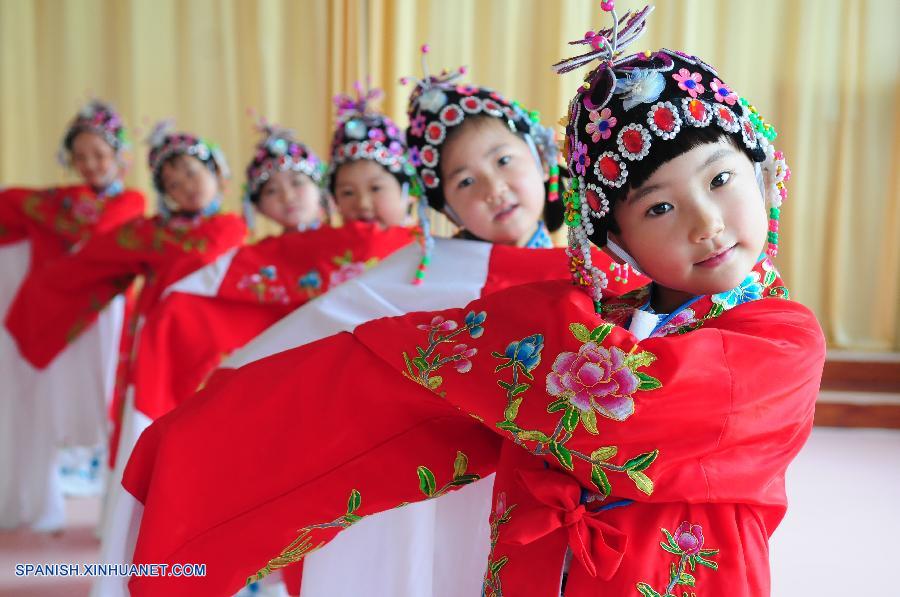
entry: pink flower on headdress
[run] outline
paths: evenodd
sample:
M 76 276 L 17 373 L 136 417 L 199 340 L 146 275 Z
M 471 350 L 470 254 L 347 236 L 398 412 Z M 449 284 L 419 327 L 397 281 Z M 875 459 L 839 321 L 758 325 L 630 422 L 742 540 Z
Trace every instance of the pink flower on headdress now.
M 475 86 L 466 84 L 468 85 L 460 85 L 456 86 L 456 91 L 462 95 L 469 96 L 473 95 L 479 91 L 479 88 Z
M 409 148 L 408 152 L 409 160 L 412 165 L 417 167 L 421 165 L 421 161 L 420 152 L 419 148 L 414 146 Z
M 585 175 L 591 160 L 587 154 L 587 145 L 579 141 L 575 141 L 572 162 L 577 173 L 581 175 Z
M 738 95 L 724 85 L 718 78 L 714 78 L 710 85 L 711 90 L 715 92 L 715 98 L 717 101 L 725 103 L 729 105 L 734 105 L 738 99 Z
M 368 131 L 368 136 L 370 140 L 377 142 L 384 142 L 386 138 L 384 131 L 379 128 L 373 128 Z
M 617 118 L 613 116 L 610 108 L 604 108 L 600 111 L 589 111 L 589 117 L 590 121 L 586 126 L 586 132 L 591 135 L 592 141 L 596 143 L 603 139 L 608 139 L 611 135 L 612 129 L 617 123 Z
M 399 132 L 396 126 L 391 123 L 387 123 L 385 129 L 388 137 L 392 138 L 396 138 L 399 136 Z
M 420 114 L 413 118 L 410 122 L 410 131 L 412 135 L 419 137 L 423 135 L 425 129 L 426 123 L 426 119 L 424 115 Z
M 691 97 L 696 98 L 700 93 L 704 92 L 705 88 L 701 83 L 703 77 L 698 73 L 690 73 L 686 68 L 681 68 L 678 73 L 671 75 L 678 83 L 678 87 L 688 93 Z

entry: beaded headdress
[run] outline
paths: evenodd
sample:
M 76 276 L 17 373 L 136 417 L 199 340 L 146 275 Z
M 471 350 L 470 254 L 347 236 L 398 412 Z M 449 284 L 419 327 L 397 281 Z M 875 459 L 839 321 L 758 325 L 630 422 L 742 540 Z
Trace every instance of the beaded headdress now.
M 565 221 L 569 228 L 569 257 L 574 283 L 587 289 L 598 306 L 606 283 L 605 274 L 591 264 L 590 239 L 602 246 L 606 241 L 610 207 L 609 198 L 622 193 L 629 176 L 628 165 L 647 158 L 653 159 L 654 149 L 690 127 L 701 128 L 713 126 L 732 137 L 754 162 L 762 162 L 772 175 L 771 203 L 767 253 L 774 256 L 777 251 L 779 210 L 786 193 L 783 181 L 790 176 L 783 155 L 771 145 L 776 133 L 746 100 L 740 97 L 720 79 L 715 69 L 695 56 L 665 49 L 621 57 L 621 50 L 644 33 L 650 7 L 618 17 L 612 0 L 601 3 L 602 10 L 612 14 L 613 26 L 596 32 L 588 31 L 583 38 L 569 44 L 589 46 L 589 52 L 554 64 L 556 72 L 565 73 L 597 60 L 601 63 L 588 73 L 571 102 L 566 117 L 565 155 L 574 182 L 564 196 L 566 210 Z
M 129 143 L 123 123 L 118 113 L 108 104 L 95 98 L 81 108 L 69 125 L 63 138 L 57 156 L 59 162 L 63 165 L 69 165 L 71 158 L 72 145 L 76 136 L 80 133 L 87 131 L 97 134 L 103 138 L 117 154 L 122 150 L 128 147 Z
M 499 119 L 513 132 L 521 135 L 533 150 L 538 158 L 550 168 L 551 179 L 548 201 L 557 200 L 559 187 L 557 163 L 558 152 L 551 129 L 540 124 L 538 112 L 525 110 L 518 102 L 509 100 L 492 89 L 457 82 L 468 71 L 464 66 L 450 72 L 444 70 L 437 76 L 429 76 L 425 58 L 429 49 L 425 44 L 421 49 L 424 79 L 417 80 L 409 100 L 407 137 L 411 158 L 421 178 L 428 203 L 437 210 L 443 210 L 445 201 L 440 178 L 440 162 L 443 143 L 452 129 L 460 125 L 470 116 L 485 115 Z M 407 83 L 409 79 L 403 78 L 400 83 Z
M 364 89 L 360 82 L 354 84 L 355 97 L 345 94 L 336 95 L 333 99 L 337 109 L 337 124 L 333 135 L 330 153 L 329 183 L 333 190 L 335 172 L 340 165 L 360 159 L 374 160 L 395 176 L 401 185 L 408 185 L 415 175 L 415 170 L 409 159 L 406 143 L 403 133 L 389 117 L 371 109 L 373 103 L 382 97 L 382 90 L 368 86 Z
M 163 194 L 164 190 L 160 176 L 162 165 L 170 158 L 175 155 L 190 155 L 200 160 L 215 174 L 224 178 L 229 177 L 230 172 L 223 153 L 217 145 L 201 138 L 188 133 L 182 133 L 173 132 L 174 124 L 173 120 L 164 120 L 157 123 L 147 139 L 150 148 L 148 163 L 152 176 L 154 186 L 159 194 Z

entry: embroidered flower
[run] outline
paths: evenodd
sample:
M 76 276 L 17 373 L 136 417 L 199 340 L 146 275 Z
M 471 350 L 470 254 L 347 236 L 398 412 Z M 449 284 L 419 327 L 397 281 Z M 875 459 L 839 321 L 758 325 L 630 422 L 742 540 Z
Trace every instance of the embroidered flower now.
M 400 134 L 398 129 L 393 123 L 388 123 L 386 126 L 386 133 L 388 137 L 393 138 L 398 138 Z
M 420 114 L 413 118 L 410 122 L 410 133 L 414 136 L 421 136 L 424 132 L 426 123 L 426 119 L 424 115 Z
M 508 358 L 521 363 L 528 372 L 532 371 L 540 363 L 542 350 L 544 345 L 544 339 L 542 334 L 534 334 L 523 339 L 517 342 L 511 342 L 507 347 L 504 354 Z
M 415 166 L 417 167 L 422 165 L 419 148 L 413 146 L 408 149 L 409 161 Z
M 689 556 L 698 554 L 703 547 L 704 539 L 701 525 L 692 525 L 688 522 L 684 520 L 679 526 L 673 535 L 676 543 L 685 555 Z
M 311 270 L 297 280 L 297 287 L 307 290 L 315 291 L 320 289 L 322 285 L 322 279 L 320 273 L 316 270 Z
M 433 330 L 442 332 L 455 330 L 459 325 L 453 320 L 446 320 L 441 316 L 436 316 L 431 320 L 430 324 L 421 324 L 416 327 L 419 329 L 425 331 L 431 331 Z
M 356 277 L 362 274 L 366 271 L 366 264 L 362 262 L 343 263 L 338 270 L 331 272 L 329 279 L 329 286 L 333 287 Z
M 456 85 L 456 91 L 460 94 L 466 96 L 470 96 L 478 92 L 478 87 L 471 85 Z
M 651 335 L 651 337 L 662 337 L 669 334 L 682 327 L 688 325 L 697 321 L 695 312 L 690 308 L 685 308 L 654 332 Z
M 635 69 L 623 77 L 617 77 L 614 93 L 623 95 L 622 100 L 623 108 L 627 111 L 640 104 L 656 102 L 665 88 L 665 78 L 659 71 L 647 69 Z
M 575 171 L 580 175 L 585 175 L 590 162 L 590 158 L 587 154 L 587 145 L 579 141 L 575 141 L 572 163 L 574 163 Z
M 368 138 L 373 141 L 382 143 L 386 140 L 386 136 L 383 130 L 379 128 L 374 128 L 369 130 L 368 134 Z
M 760 276 L 759 272 L 751 272 L 738 286 L 728 291 L 713 295 L 711 297 L 712 302 L 720 305 L 726 310 L 730 309 L 738 305 L 762 298 L 763 286 L 759 283 Z
M 715 98 L 717 101 L 725 103 L 729 105 L 734 105 L 739 99 L 738 95 L 724 85 L 718 78 L 714 78 L 710 85 L 711 90 L 715 93 Z
M 617 121 L 609 108 L 604 108 L 600 111 L 593 110 L 589 112 L 589 117 L 590 121 L 586 126 L 586 132 L 592 136 L 592 141 L 596 143 L 603 139 L 607 139 L 611 136 L 612 128 L 616 125 Z
M 450 357 L 454 359 L 453 365 L 459 373 L 466 373 L 471 370 L 472 366 L 471 358 L 477 353 L 477 349 L 473 348 L 469 348 L 466 344 L 458 344 L 454 346 Z
M 602 415 L 617 421 L 624 421 L 635 411 L 632 395 L 638 388 L 639 380 L 625 364 L 625 353 L 616 346 L 609 350 L 592 342 L 584 343 L 577 353 L 565 352 L 558 355 L 553 365 L 553 371 L 546 377 L 546 388 L 550 395 L 567 398 L 571 404 L 581 411 L 593 409 Z
M 678 73 L 673 74 L 672 76 L 678 83 L 678 87 L 688 93 L 691 97 L 696 98 L 699 94 L 704 92 L 705 88 L 701 83 L 702 77 L 698 72 L 690 73 L 686 68 L 681 68 Z
M 79 198 L 71 208 L 71 212 L 76 221 L 80 223 L 87 223 L 91 224 L 96 223 L 99 219 L 101 211 L 96 202 L 88 199 Z
M 483 334 L 484 330 L 483 324 L 486 319 L 486 312 L 480 312 L 476 314 L 474 311 L 470 311 L 465 318 L 465 325 L 469 327 L 469 333 L 472 338 L 478 338 Z

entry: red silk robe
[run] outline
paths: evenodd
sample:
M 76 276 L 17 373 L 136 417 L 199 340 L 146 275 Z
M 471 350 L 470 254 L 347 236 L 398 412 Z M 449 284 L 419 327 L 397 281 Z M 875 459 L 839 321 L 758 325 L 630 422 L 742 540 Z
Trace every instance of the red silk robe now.
M 50 260 L 69 253 L 78 244 L 86 241 L 91 235 L 104 233 L 127 221 L 142 215 L 144 208 L 144 197 L 140 191 L 127 189 L 113 196 L 102 198 L 89 186 L 79 185 L 38 190 L 25 188 L 11 188 L 0 190 L 0 246 L 26 239 L 31 240 L 31 270 L 35 269 Z
M 808 437 L 824 356 L 823 336 L 810 310 L 789 301 L 770 263 L 764 260 L 736 290 L 697 300 L 643 341 L 621 327 L 646 294 L 608 301 L 601 319 L 586 295 L 561 282 L 529 284 L 498 292 L 458 309 L 376 320 L 344 333 L 263 359 L 223 377 L 144 433 L 126 473 L 125 486 L 146 505 L 134 562 L 206 562 L 208 575 L 202 579 L 132 578 L 133 594 L 217 594 L 238 588 L 246 572 L 252 580 L 295 561 L 364 516 L 415 501 L 434 498 L 492 472 L 497 472 L 490 561 L 486 563 L 485 592 L 496 595 L 558 595 L 566 548 L 574 552 L 565 595 L 679 595 L 686 588 L 710 595 L 759 595 L 768 593 L 768 539 L 785 511 L 784 470 Z M 255 409 L 240 407 L 253 394 Z
M 137 219 L 112 231 L 94 237 L 68 260 L 49 265 L 26 281 L 8 313 L 6 323 L 24 356 L 36 367 L 44 367 L 75 337 L 93 321 L 99 311 L 115 296 L 130 286 L 136 276 L 143 274 L 146 278 L 136 309 L 138 314 L 144 314 L 152 307 L 165 287 L 213 260 L 225 251 L 241 243 L 246 233 L 243 221 L 235 215 L 226 214 L 189 221 L 177 218 L 166 221 L 158 217 Z
M 415 231 L 405 228 L 382 228 L 376 224 L 352 223 L 340 228 L 325 228 L 310 232 L 284 234 L 241 248 L 232 256 L 224 257 L 172 286 L 147 315 L 142 326 L 137 350 L 140 358 L 133 372 L 136 409 L 152 419 L 158 418 L 194 393 L 227 354 L 246 343 L 292 310 L 371 267 L 390 254 L 413 241 Z

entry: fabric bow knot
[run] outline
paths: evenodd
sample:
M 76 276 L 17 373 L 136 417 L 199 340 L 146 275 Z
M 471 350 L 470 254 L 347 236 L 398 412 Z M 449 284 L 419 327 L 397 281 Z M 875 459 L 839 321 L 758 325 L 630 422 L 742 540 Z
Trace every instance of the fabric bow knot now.
M 565 528 L 568 535 L 568 544 L 573 554 L 590 576 L 608 580 L 614 575 L 621 563 L 627 543 L 627 536 L 611 525 L 598 519 L 580 503 L 581 487 L 575 480 L 562 473 L 550 470 L 517 470 L 518 482 L 536 499 L 535 503 L 528 505 L 520 503 L 504 534 L 503 542 L 519 545 L 527 545 Z

